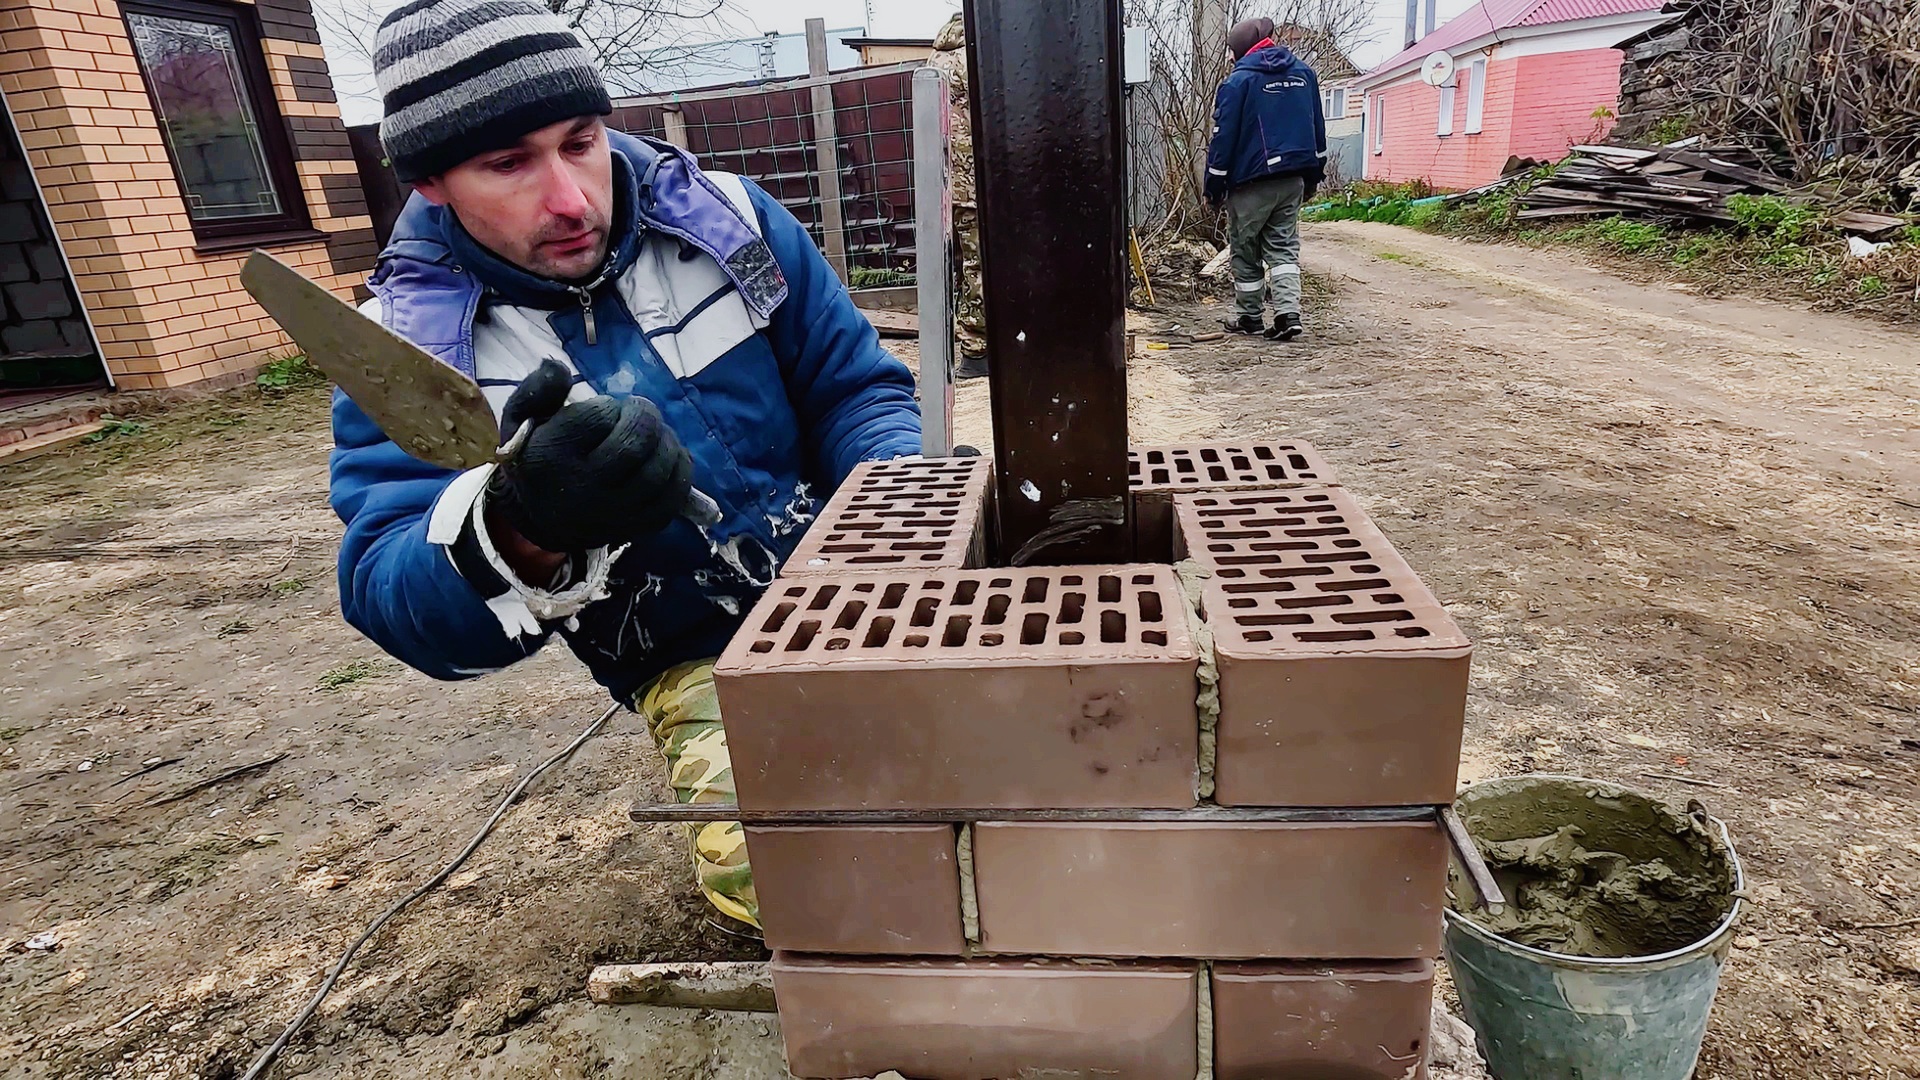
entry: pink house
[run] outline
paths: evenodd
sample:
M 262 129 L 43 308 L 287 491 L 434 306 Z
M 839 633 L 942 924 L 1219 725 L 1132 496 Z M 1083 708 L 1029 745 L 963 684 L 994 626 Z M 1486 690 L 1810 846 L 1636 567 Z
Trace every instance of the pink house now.
M 1613 45 L 1674 17 L 1661 12 L 1666 0 L 1484 0 L 1359 79 L 1354 90 L 1365 98 L 1365 177 L 1396 182 L 1424 179 L 1440 189 L 1465 189 L 1496 180 L 1510 156 L 1557 160 L 1573 145 L 1600 139 L 1610 130 L 1618 103 L 1622 53 Z M 1449 82 L 1437 87 L 1422 80 L 1422 65 L 1433 53 L 1445 51 L 1455 62 Z

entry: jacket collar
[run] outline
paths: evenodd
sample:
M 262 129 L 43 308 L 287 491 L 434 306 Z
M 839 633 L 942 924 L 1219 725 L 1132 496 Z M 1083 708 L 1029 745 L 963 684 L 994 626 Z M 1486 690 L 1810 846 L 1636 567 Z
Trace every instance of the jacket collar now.
M 1284 45 L 1269 42 L 1263 47 L 1257 47 L 1248 53 L 1235 64 L 1236 71 L 1241 69 L 1270 72 L 1281 72 L 1294 65 L 1296 59 L 1293 53 Z

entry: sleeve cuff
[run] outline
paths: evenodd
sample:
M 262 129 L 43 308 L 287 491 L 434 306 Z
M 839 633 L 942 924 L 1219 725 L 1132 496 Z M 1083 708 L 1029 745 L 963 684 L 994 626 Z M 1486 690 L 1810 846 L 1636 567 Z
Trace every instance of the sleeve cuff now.
M 450 564 L 477 591 L 509 639 L 544 636 L 557 623 L 576 628 L 575 616 L 587 606 L 610 595 L 608 581 L 613 564 L 627 548 L 599 548 L 571 558 L 559 577 L 544 588 L 521 581 L 495 547 L 485 524 L 486 488 L 496 466 L 490 463 L 460 474 L 442 493 L 430 514 L 427 540 L 446 549 Z

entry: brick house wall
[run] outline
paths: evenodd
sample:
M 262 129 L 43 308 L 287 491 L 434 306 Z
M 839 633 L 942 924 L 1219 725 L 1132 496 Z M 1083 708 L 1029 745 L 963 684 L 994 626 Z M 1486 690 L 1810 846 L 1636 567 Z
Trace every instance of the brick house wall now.
M 1498 179 L 1506 162 L 1515 155 L 1553 161 L 1564 157 L 1570 147 L 1607 134 L 1613 121 L 1594 117 L 1596 109 L 1617 107 L 1621 53 L 1614 49 L 1592 49 L 1501 58 L 1496 51 L 1487 64 L 1482 132 L 1466 133 L 1469 57 L 1459 62 L 1452 135 L 1437 135 L 1441 90 L 1415 78 L 1376 89 L 1368 97 L 1370 111 L 1376 98 L 1385 104 L 1385 138 L 1381 153 L 1373 152 L 1373 131 L 1367 131 L 1367 178 L 1399 183 L 1423 178 L 1439 190 L 1466 190 Z
M 121 389 L 159 389 L 216 379 L 235 380 L 291 348 L 291 342 L 241 288 L 237 274 L 249 247 L 213 252 L 197 240 L 117 0 L 0 0 L 0 81 L 97 334 L 108 371 Z M 354 298 L 372 264 L 377 247 L 308 0 L 257 0 L 261 42 L 277 108 L 286 126 L 300 189 L 316 235 L 262 246 L 347 299 Z

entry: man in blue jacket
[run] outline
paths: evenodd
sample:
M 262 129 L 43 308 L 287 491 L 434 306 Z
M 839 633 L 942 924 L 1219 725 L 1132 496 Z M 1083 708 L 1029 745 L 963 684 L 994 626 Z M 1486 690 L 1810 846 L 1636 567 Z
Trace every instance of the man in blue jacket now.
M 607 130 L 610 98 L 588 55 L 566 25 L 537 0 L 412 0 L 388 16 L 377 33 L 375 67 L 386 110 L 381 137 L 397 175 L 416 188 L 373 275 L 366 313 L 476 380 L 510 434 L 531 428 L 507 462 L 455 474 L 407 456 L 346 396 L 336 393 L 330 499 L 346 526 L 338 567 L 345 618 L 395 657 L 440 680 L 492 673 L 527 657 L 557 633 L 615 698 L 640 710 L 668 757 L 671 783 L 682 802 L 731 802 L 732 787 L 710 666 L 810 522 L 816 506 L 859 462 L 918 453 L 921 427 L 910 373 L 886 352 L 803 228 L 777 201 L 743 178 L 701 171 L 684 151 Z M 752 923 L 758 916 L 737 824 L 698 829 L 695 860 L 703 891 L 722 911 Z M 693 486 L 718 501 L 723 520 L 701 527 L 680 514 Z
M 1227 43 L 1236 65 L 1217 92 L 1214 131 L 1208 156 L 1205 192 L 1210 203 L 1227 202 L 1236 298 L 1236 317 L 1225 322 L 1227 330 L 1289 341 L 1301 335 L 1299 210 L 1324 177 L 1327 148 L 1323 108 L 1316 74 L 1307 63 L 1273 40 L 1275 25 L 1269 18 L 1243 20 L 1230 30 Z M 1270 292 L 1276 313 L 1270 328 L 1263 323 L 1263 300 Z

